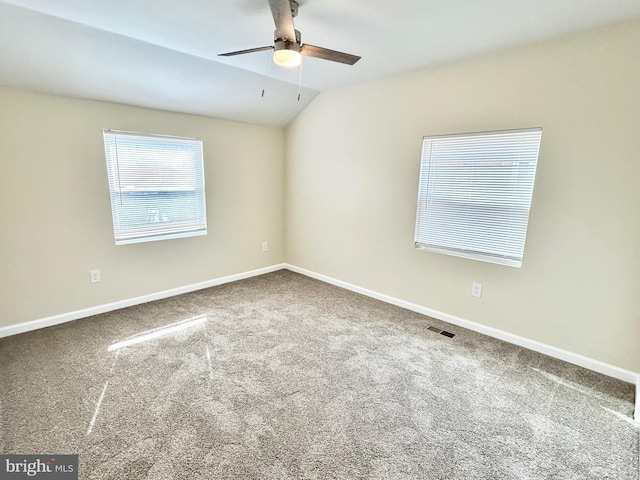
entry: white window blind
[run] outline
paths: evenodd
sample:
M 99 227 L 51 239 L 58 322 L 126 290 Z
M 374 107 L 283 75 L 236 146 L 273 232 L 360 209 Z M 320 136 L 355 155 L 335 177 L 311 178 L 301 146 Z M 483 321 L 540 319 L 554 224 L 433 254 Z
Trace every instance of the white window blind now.
M 204 182 L 202 140 L 105 130 L 103 132 L 113 220 L 115 241 L 116 245 L 201 235 L 205 235 L 207 231 Z
M 529 213 L 542 131 L 538 128 L 517 130 L 425 137 L 423 141 L 415 237 L 415 247 L 423 249 L 458 256 L 518 267 L 522 264 Z

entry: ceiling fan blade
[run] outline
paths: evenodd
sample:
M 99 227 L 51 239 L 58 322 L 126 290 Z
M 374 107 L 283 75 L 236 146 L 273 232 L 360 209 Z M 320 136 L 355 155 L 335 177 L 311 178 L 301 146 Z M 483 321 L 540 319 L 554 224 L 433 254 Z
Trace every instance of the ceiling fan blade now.
M 246 54 L 251 53 L 268 50 L 273 50 L 274 46 L 263 46 L 265 47 L 260 47 L 249 49 L 237 51 L 218 54 L 218 56 L 232 56 Z
M 319 47 L 307 44 L 302 44 L 300 52 L 302 55 L 314 57 L 350 65 L 355 64 L 361 57 L 321 47 Z
M 290 0 L 269 0 L 269 3 L 276 28 L 275 33 L 276 39 L 285 39 L 295 43 L 296 41 L 296 35 L 293 20 L 292 8 Z

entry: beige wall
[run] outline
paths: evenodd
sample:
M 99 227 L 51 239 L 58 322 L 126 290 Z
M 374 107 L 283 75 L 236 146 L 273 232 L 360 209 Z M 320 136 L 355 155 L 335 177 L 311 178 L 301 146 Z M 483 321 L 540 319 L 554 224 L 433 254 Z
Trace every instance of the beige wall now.
M 286 130 L 96 102 L 61 98 L 0 88 L 0 327 L 113 302 L 276 264 L 284 261 L 350 283 L 636 371 L 640 371 L 640 192 L 640 22 L 635 21 L 320 95 Z M 523 268 L 518 269 L 414 250 L 412 246 L 421 139 L 423 135 L 528 127 L 543 127 L 542 146 Z M 203 237 L 121 246 L 114 246 L 101 130 L 105 128 L 198 137 L 204 140 L 209 235 Z M 483 298 L 470 297 L 471 282 L 484 283 Z M 88 270 L 101 268 L 102 283 L 90 284 Z M 270 252 L 261 252 L 261 241 L 269 241 Z
M 321 94 L 286 130 L 286 257 L 291 264 L 452 315 L 510 332 L 631 370 L 640 372 L 640 22 L 634 21 L 359 86 Z M 416 250 L 412 247 L 421 141 L 425 135 L 507 129 L 538 126 L 544 129 L 523 267 L 519 269 Z M 482 299 L 470 297 L 471 282 L 484 284 Z
M 283 163 L 284 133 L 282 129 L 251 125 L 104 103 L 69 99 L 5 89 L 0 89 L 0 284 L 0 327 L 109 303 L 276 264 L 283 262 Z M 119 246 L 114 245 L 110 205 L 102 136 L 103 128 L 202 138 L 204 144 L 208 229 L 207 236 Z M 102 272 L 102 283 L 89 283 L 89 271 L 99 267 Z M 269 241 L 270 252 L 261 252 L 261 241 Z

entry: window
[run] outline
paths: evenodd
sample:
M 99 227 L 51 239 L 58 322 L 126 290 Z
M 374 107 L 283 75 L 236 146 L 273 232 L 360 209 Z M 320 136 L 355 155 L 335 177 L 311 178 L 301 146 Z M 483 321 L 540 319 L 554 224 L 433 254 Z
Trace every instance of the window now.
M 105 130 L 103 132 L 110 193 L 115 241 L 117 245 L 202 235 L 207 233 L 205 202 L 202 140 Z
M 425 137 L 423 141 L 415 237 L 416 248 L 452 255 L 517 267 L 521 267 L 541 136 L 541 128 L 530 129 Z

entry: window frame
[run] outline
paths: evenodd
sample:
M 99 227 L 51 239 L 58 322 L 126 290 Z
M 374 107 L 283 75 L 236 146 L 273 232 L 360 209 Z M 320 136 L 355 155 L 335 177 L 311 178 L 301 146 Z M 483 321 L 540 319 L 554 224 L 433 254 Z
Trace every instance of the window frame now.
M 522 267 L 527 232 L 541 142 L 542 127 L 428 136 L 423 137 L 420 167 L 414 241 L 417 249 L 515 267 Z M 460 199 L 462 191 L 467 194 L 466 206 Z M 518 176 L 505 184 L 504 178 Z M 497 226 L 501 226 L 506 231 L 501 231 Z M 433 148 L 441 149 L 434 153 Z
M 204 170 L 204 148 L 202 140 L 196 138 L 104 129 L 103 136 L 115 245 L 122 245 L 206 235 L 207 231 L 206 200 Z M 123 204 L 123 199 L 128 199 L 127 205 Z M 118 140 L 124 145 L 119 147 Z

